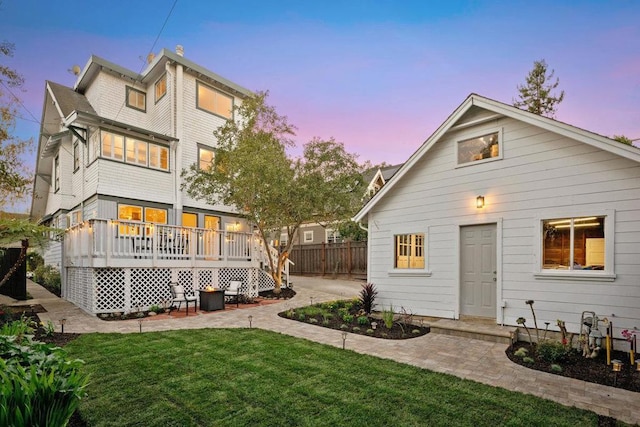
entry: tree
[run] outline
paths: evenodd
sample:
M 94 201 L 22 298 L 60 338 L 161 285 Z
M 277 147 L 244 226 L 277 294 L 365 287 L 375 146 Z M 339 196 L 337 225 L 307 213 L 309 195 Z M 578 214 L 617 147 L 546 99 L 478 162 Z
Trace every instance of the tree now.
M 205 171 L 193 165 L 182 173 L 184 180 L 183 186 L 191 197 L 203 199 L 210 203 L 221 203 L 234 207 L 256 227 L 268 254 L 269 267 L 275 283 L 275 293 L 279 292 L 282 280 L 281 272 L 293 243 L 293 237 L 304 221 L 328 223 L 350 216 L 358 207 L 363 188 L 362 169 L 356 160 L 356 156 L 346 152 L 343 145 L 331 139 L 327 140 L 315 139 L 304 145 L 302 158 L 290 158 L 286 150 L 294 145 L 291 139 L 296 128 L 289 124 L 286 117 L 278 115 L 275 109 L 266 103 L 267 93 L 261 92 L 234 107 L 235 119 L 229 120 L 214 132 L 218 147 L 212 165 Z M 275 257 L 269 249 L 269 237 L 274 231 L 287 230 L 287 243 Z
M 0 212 L 7 204 L 12 206 L 15 201 L 23 199 L 29 192 L 31 181 L 31 174 L 21 161 L 21 155 L 32 146 L 32 140 L 22 140 L 12 135 L 16 121 L 18 100 L 14 95 L 11 89 L 19 90 L 22 86 L 24 81 L 20 74 L 6 65 L 0 64 Z M 25 260 L 30 239 L 41 243 L 46 232 L 51 229 L 31 223 L 28 219 L 12 218 L 2 215 L 0 219 L 0 246 L 21 241 L 21 253 L 16 263 L 0 281 L 0 286 L 4 285 Z M 0 58 L 13 56 L 14 45 L 6 42 L 0 42 Z
M 518 85 L 519 99 L 512 102 L 514 106 L 536 114 L 553 118 L 556 112 L 557 106 L 564 98 L 564 90 L 557 96 L 551 93 L 560 84 L 557 77 L 553 83 L 554 69 L 547 75 L 547 65 L 544 59 L 539 61 L 534 61 L 534 67 L 529 73 L 526 79 L 526 85 Z

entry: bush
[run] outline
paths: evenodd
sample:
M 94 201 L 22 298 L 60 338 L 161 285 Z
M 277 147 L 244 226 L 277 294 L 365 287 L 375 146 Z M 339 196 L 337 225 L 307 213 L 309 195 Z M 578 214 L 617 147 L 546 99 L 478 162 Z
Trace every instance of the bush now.
M 537 353 L 540 358 L 545 361 L 550 363 L 554 363 L 560 360 L 567 355 L 568 350 L 563 344 L 558 341 L 547 340 L 539 343 L 537 347 Z
M 41 285 L 51 292 L 58 296 L 62 295 L 61 294 L 61 279 L 60 272 L 54 267 L 50 265 L 41 265 L 34 270 L 34 276 L 33 280 Z
M 366 314 L 370 314 L 374 306 L 375 299 L 378 294 L 373 283 L 362 284 L 362 288 L 360 292 L 359 298 L 359 302 Z
M 21 319 L 0 332 L 0 394 L 0 425 L 6 426 L 21 425 L 62 426 L 66 425 L 79 404 L 79 400 L 83 397 L 88 378 L 78 370 L 83 362 L 79 360 L 69 361 L 62 349 L 51 345 L 32 340 L 31 336 L 25 335 L 20 338 L 14 335 L 4 335 L 5 332 L 11 332 L 28 330 L 31 326 Z
M 350 323 L 354 320 L 354 316 L 350 314 L 346 314 L 342 316 L 342 320 L 346 323 Z
M 357 319 L 358 324 L 362 326 L 369 324 L 369 320 L 367 316 L 359 316 Z
M 26 259 L 27 265 L 27 270 L 30 271 L 34 271 L 39 267 L 43 265 L 44 265 L 44 260 L 42 256 L 37 252 L 28 252 Z
M 393 325 L 394 321 L 394 313 L 392 304 L 389 308 L 382 311 L 382 319 L 387 329 L 391 329 Z

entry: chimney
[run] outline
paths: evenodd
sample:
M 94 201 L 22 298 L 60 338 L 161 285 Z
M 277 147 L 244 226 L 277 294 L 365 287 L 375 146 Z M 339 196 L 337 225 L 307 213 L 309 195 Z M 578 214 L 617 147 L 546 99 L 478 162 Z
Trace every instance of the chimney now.
M 149 53 L 147 57 L 147 63 L 150 64 L 154 60 L 155 56 L 153 53 Z
M 177 45 L 176 47 L 176 51 L 177 55 L 181 56 L 182 58 L 184 55 L 184 49 L 182 45 Z

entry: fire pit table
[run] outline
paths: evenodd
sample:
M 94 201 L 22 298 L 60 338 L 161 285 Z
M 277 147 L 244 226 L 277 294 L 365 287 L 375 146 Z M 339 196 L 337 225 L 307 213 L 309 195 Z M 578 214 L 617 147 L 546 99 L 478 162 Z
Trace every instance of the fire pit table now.
M 200 305 L 200 309 L 206 311 L 225 310 L 224 295 L 224 289 L 208 288 L 199 290 Z

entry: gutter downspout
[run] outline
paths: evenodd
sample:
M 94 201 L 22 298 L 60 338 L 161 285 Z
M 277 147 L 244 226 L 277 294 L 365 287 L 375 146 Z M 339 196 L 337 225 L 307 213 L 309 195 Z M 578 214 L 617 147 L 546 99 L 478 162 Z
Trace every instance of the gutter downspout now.
M 176 63 L 176 100 L 175 105 L 176 111 L 175 128 L 175 136 L 178 140 L 176 144 L 175 175 L 175 223 L 178 225 L 182 225 L 182 211 L 183 207 L 182 194 L 180 187 L 180 172 L 182 164 L 183 139 L 184 103 L 184 82 L 183 65 L 179 63 Z

